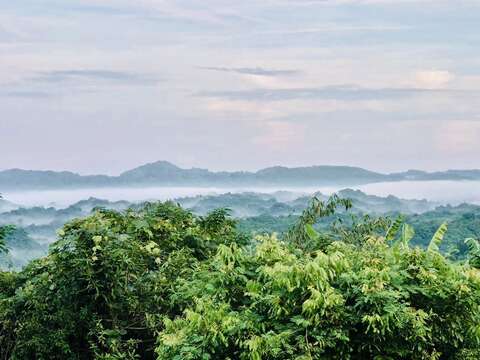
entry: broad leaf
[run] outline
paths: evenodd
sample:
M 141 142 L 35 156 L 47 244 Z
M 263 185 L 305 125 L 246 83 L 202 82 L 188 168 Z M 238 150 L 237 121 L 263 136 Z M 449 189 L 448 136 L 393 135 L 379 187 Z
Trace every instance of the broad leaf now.
M 434 251 L 438 252 L 439 251 L 439 247 L 441 243 L 443 240 L 444 236 L 448 229 L 448 226 L 446 222 L 443 222 L 435 233 L 430 242 L 428 247 L 428 251 Z
M 395 220 L 391 225 L 388 230 L 386 234 L 385 239 L 388 242 L 393 241 L 397 235 L 404 220 L 402 216 L 398 216 Z
M 411 225 L 407 224 L 403 224 L 402 228 L 401 233 L 400 241 L 402 245 L 407 246 L 411 240 L 415 235 L 415 233 L 414 229 Z

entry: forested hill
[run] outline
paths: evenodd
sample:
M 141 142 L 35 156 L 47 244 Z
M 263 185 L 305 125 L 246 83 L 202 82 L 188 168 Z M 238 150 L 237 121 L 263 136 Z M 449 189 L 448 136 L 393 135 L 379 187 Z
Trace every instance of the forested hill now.
M 406 172 L 386 174 L 371 171 L 357 167 L 341 166 L 319 166 L 288 168 L 279 166 L 263 169 L 256 172 L 214 172 L 200 168 L 184 169 L 165 161 L 160 161 L 144 165 L 125 172 L 117 176 L 95 175 L 84 176 L 70 172 L 40 171 L 15 169 L 0 171 L 0 188 L 4 190 L 31 189 L 47 189 L 81 187 L 141 186 L 215 186 L 219 187 L 238 186 L 343 186 L 365 184 L 386 181 L 425 180 L 480 180 L 480 170 L 452 170 L 431 173 L 417 170 L 410 170 Z

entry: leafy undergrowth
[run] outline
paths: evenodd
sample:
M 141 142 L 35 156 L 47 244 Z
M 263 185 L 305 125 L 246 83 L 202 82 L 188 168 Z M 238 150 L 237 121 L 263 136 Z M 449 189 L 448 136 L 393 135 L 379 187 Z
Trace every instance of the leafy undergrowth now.
M 413 231 L 399 221 L 387 223 L 378 219 L 365 219 L 348 227 L 338 227 L 331 232 L 318 233 L 312 226 L 319 217 L 332 215 L 338 205 L 349 206 L 348 202 L 334 198 L 327 203 L 316 201 L 285 236 L 268 235 L 251 239 L 237 232 L 235 223 L 224 210 L 217 210 L 204 217 L 198 217 L 172 203 L 148 204 L 140 210 L 120 212 L 99 210 L 89 217 L 67 223 L 46 257 L 32 262 L 20 273 L 0 272 L 0 359 L 176 359 L 253 359 L 480 359 L 480 274 L 478 270 L 478 254 L 473 254 L 470 263 L 452 263 L 437 251 L 446 228 L 442 228 L 435 234 L 427 251 L 409 246 Z M 468 246 L 475 252 L 479 243 L 470 238 Z

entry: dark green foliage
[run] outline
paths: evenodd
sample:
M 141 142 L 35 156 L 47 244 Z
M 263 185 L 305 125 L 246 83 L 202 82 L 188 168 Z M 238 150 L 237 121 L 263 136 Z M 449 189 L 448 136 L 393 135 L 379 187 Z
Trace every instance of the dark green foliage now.
M 456 258 L 463 259 L 467 256 L 468 250 L 468 246 L 464 243 L 464 239 L 469 238 L 480 238 L 480 207 L 473 205 L 464 204 L 457 207 L 446 206 L 440 207 L 433 211 L 427 212 L 423 214 L 406 217 L 406 221 L 415 228 L 416 234 L 411 243 L 427 247 L 433 234 L 445 221 L 448 225 L 448 230 L 445 235 L 440 248 L 444 253 L 450 253 Z
M 0 226 L 0 254 L 8 252 L 7 242 L 6 240 L 7 236 L 13 232 L 15 228 L 12 226 Z
M 251 239 L 236 231 L 236 222 L 228 216 L 228 210 L 220 209 L 202 217 L 196 216 L 172 203 L 152 203 L 138 209 L 121 212 L 100 209 L 88 218 L 71 221 L 59 232 L 59 239 L 51 248 L 48 256 L 33 262 L 19 273 L 0 272 L 0 359 L 99 359 L 104 360 L 158 359 L 165 360 L 264 359 L 477 359 L 480 343 L 480 271 L 474 267 L 476 254 L 472 252 L 470 263 L 452 263 L 437 251 L 441 238 L 437 234 L 429 251 L 408 246 L 413 233 L 409 226 L 366 216 L 334 216 L 337 206 L 350 207 L 348 201 L 335 197 L 326 202 L 314 201 L 286 236 L 265 235 Z M 328 231 L 316 225 L 318 219 L 328 219 Z
M 238 225 L 239 231 L 246 233 L 262 234 L 271 233 L 284 233 L 288 231 L 296 222 L 298 220 L 298 216 L 294 215 L 286 216 L 278 216 L 278 217 L 266 214 L 260 216 L 245 218 L 247 219 L 240 219 Z
M 218 211 L 203 218 L 199 218 L 173 204 L 147 204 L 142 210 L 120 213 L 101 209 L 90 217 L 67 224 L 61 232 L 59 241 L 53 245 L 48 256 L 32 263 L 17 276 L 16 289 L 13 297 L 10 291 L 0 293 L 0 349 L 11 349 L 6 353 L 14 359 L 48 359 L 133 358 L 130 354 L 142 354 L 142 358 L 153 357 L 154 330 L 150 327 L 159 315 L 174 314 L 179 311 L 170 300 L 174 282 L 183 276 L 188 276 L 200 261 L 211 257 L 219 244 L 229 244 L 244 241 L 235 233 L 235 222 L 227 217 L 223 211 Z

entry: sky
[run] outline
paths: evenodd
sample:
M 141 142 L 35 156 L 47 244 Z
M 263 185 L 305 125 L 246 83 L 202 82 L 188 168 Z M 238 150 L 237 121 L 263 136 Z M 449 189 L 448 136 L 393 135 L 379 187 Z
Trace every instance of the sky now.
M 198 167 L 214 170 L 253 170 L 269 166 L 350 165 L 386 172 L 414 169 L 480 168 L 480 0 L 249 0 L 235 1 L 213 0 L 0 0 L 0 168 L 69 170 L 85 174 L 116 174 L 144 163 L 165 159 L 185 168 Z

